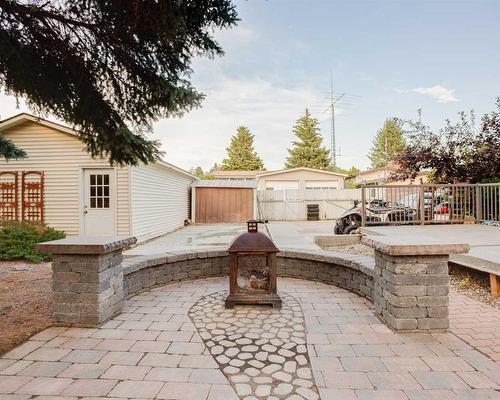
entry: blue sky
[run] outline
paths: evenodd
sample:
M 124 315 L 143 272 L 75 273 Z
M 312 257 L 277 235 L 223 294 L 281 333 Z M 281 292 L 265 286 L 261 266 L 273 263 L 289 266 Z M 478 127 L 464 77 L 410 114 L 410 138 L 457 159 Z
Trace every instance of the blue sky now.
M 205 169 L 224 158 L 227 145 L 237 126 L 246 124 L 255 135 L 255 145 L 268 170 L 282 168 L 293 136 L 290 129 L 307 107 L 320 121 L 325 145 L 329 146 L 330 124 L 327 109 L 331 70 L 334 77 L 334 86 L 337 93 L 348 92 L 357 95 L 339 103 L 336 116 L 337 143 L 342 151 L 337 163 L 343 167 L 368 167 L 367 153 L 376 132 L 388 117 L 415 118 L 418 108 L 422 109 L 423 121 L 435 128 L 441 127 L 445 118 L 455 118 L 458 111 L 474 109 L 479 116 L 494 109 L 495 98 L 500 95 L 500 1 L 340 1 L 249 0 L 235 2 L 241 21 L 235 29 L 215 33 L 227 54 L 222 58 L 194 60 L 192 78 L 196 86 L 208 95 L 202 108 L 177 119 L 161 120 L 154 124 L 154 136 L 162 141 L 167 160 L 184 168 L 200 165 Z M 0 100 L 2 119 L 16 112 L 13 100 L 3 96 Z

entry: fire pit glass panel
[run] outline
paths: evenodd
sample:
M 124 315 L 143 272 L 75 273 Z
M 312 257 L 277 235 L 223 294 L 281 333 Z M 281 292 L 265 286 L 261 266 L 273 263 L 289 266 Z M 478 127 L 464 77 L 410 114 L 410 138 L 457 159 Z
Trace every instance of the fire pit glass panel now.
M 263 292 L 268 293 L 270 289 L 270 277 L 271 273 L 270 268 L 267 264 L 267 257 L 264 255 L 249 255 L 243 256 L 239 255 L 237 258 L 238 269 L 237 274 L 237 293 L 256 293 Z

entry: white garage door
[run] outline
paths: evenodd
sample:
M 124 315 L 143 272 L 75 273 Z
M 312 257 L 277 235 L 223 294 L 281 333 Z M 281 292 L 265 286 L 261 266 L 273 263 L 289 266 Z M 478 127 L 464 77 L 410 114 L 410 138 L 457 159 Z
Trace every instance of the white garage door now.
M 293 189 L 299 189 L 299 184 L 298 180 L 284 180 L 278 181 L 266 181 L 266 190 L 274 190 Z
M 338 181 L 330 180 L 309 180 L 305 182 L 305 188 L 308 189 L 337 189 L 338 187 Z

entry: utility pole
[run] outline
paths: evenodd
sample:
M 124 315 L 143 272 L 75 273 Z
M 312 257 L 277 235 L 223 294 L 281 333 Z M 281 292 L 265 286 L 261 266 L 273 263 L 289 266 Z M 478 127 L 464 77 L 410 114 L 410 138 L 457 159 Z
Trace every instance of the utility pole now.
M 336 103 L 342 99 L 347 93 L 342 93 L 341 95 L 337 96 L 334 95 L 333 84 L 333 75 L 331 71 L 331 81 L 330 100 L 330 104 L 329 108 L 331 108 L 331 138 L 330 149 L 332 165 L 334 168 L 337 166 L 337 162 L 336 158 L 337 158 L 336 146 L 335 125 L 335 107 Z

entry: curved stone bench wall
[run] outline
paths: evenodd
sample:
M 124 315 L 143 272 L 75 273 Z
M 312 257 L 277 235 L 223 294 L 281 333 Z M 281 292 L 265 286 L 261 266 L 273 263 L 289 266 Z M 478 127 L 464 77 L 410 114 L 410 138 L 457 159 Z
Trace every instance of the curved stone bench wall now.
M 284 250 L 278 254 L 277 262 L 278 272 L 278 277 L 286 277 L 303 279 L 317 281 L 327 284 L 332 284 L 346 289 L 371 299 L 373 298 L 373 283 L 374 259 L 364 256 L 353 256 L 330 252 L 310 251 Z
M 219 250 L 208 250 L 195 252 L 191 251 L 172 253 L 161 255 L 135 257 L 123 262 L 124 282 L 124 288 L 126 297 L 132 296 L 142 291 L 153 287 L 181 281 L 213 277 L 227 276 L 229 269 L 228 252 Z
M 399 241 L 393 238 L 365 238 L 361 240 L 375 249 L 374 261 L 370 257 L 323 251 L 282 249 L 277 258 L 278 276 L 313 280 L 336 285 L 373 299 L 375 311 L 386 324 L 397 331 L 430 331 L 448 329 L 448 298 L 449 280 L 447 266 L 448 254 L 468 252 L 468 246 L 460 244 L 437 244 L 421 245 Z M 86 326 L 97 326 L 121 311 L 124 298 L 156 286 L 187 280 L 228 275 L 229 263 L 227 252 L 219 249 L 213 250 L 171 252 L 160 255 L 145 257 L 135 257 L 122 262 L 122 249 L 135 242 L 135 238 L 70 237 L 66 239 L 38 244 L 37 251 L 53 253 L 53 320 L 55 325 Z
M 161 255 L 135 257 L 123 262 L 125 296 L 129 297 L 149 288 L 175 282 L 204 278 L 227 276 L 229 268 L 228 252 L 217 249 L 215 250 L 191 251 L 168 253 Z M 318 281 L 328 284 L 334 284 L 372 299 L 373 285 L 373 279 L 372 275 L 374 263 L 369 257 L 354 257 L 350 256 L 340 257 L 331 253 L 322 252 L 289 250 L 285 250 L 278 253 L 277 262 L 278 276 L 304 279 Z

